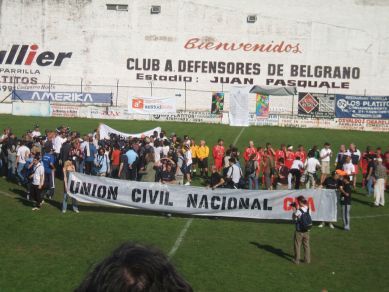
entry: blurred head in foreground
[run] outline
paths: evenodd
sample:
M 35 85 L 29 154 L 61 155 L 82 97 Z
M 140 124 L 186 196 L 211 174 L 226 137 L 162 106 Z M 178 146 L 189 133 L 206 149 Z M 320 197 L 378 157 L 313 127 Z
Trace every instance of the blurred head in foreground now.
M 74 290 L 77 292 L 87 292 L 92 291 L 96 292 L 109 291 L 121 292 L 128 291 L 152 291 L 193 292 L 191 286 L 177 272 L 166 256 L 160 250 L 150 247 L 146 247 L 134 243 L 128 242 L 119 247 L 109 256 L 101 262 L 88 274 L 79 287 Z

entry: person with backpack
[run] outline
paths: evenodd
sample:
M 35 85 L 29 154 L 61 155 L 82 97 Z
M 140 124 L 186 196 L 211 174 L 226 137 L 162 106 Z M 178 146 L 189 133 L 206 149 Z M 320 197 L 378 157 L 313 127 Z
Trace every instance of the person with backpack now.
M 250 156 L 248 161 L 246 165 L 245 174 L 248 180 L 248 184 L 249 190 L 255 189 L 253 190 L 258 190 L 258 173 L 259 165 L 257 159 L 257 155 L 256 153 L 252 153 Z
M 294 252 L 295 256 L 294 261 L 295 265 L 300 263 L 300 256 L 301 244 L 303 245 L 304 251 L 304 262 L 309 264 L 311 260 L 310 253 L 310 238 L 309 233 L 312 226 L 312 220 L 309 208 L 307 202 L 306 198 L 303 196 L 299 196 L 297 199 L 297 203 L 292 203 L 291 205 L 293 209 L 293 213 L 292 217 L 295 223 L 294 244 Z

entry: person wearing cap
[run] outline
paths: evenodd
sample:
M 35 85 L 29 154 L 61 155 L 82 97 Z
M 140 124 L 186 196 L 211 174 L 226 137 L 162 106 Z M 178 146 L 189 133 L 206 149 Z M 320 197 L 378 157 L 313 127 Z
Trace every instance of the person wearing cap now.
M 35 207 L 34 205 L 33 211 L 38 210 L 40 210 L 42 203 L 42 197 L 41 195 L 44 184 L 44 168 L 40 161 L 40 158 L 37 154 L 33 159 L 32 173 L 30 175 L 31 181 L 32 179 L 30 194 L 32 198 L 35 202 Z
M 385 193 L 385 187 L 387 179 L 387 170 L 385 166 L 383 164 L 383 160 L 380 156 L 378 159 L 377 157 L 377 162 L 375 172 L 374 196 L 375 199 L 374 206 L 378 207 L 379 206 L 384 206 L 385 202 L 384 191 Z
M 351 200 L 351 196 L 352 186 L 350 182 L 350 178 L 348 174 L 344 171 L 339 171 L 337 173 L 340 175 L 339 186 L 340 199 L 340 203 L 342 211 L 342 217 L 345 231 L 350 231 L 350 220 Z
M 295 222 L 296 229 L 294 235 L 294 263 L 299 265 L 300 261 L 300 257 L 301 245 L 303 245 L 304 251 L 304 262 L 309 264 L 311 260 L 310 253 L 310 241 L 309 230 L 305 231 L 301 230 L 300 220 L 299 220 L 303 213 L 310 213 L 310 212 L 306 198 L 303 196 L 299 196 L 297 199 L 297 204 L 292 205 L 293 213 L 292 218 Z

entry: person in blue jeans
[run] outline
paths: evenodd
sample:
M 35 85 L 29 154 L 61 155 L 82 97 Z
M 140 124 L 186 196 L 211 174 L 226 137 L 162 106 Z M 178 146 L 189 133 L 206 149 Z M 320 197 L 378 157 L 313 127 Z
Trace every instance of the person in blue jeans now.
M 374 178 L 375 168 L 376 166 L 374 160 L 375 157 L 372 155 L 368 155 L 367 158 L 368 164 L 367 168 L 366 181 L 366 187 L 368 191 L 368 192 L 367 196 L 371 197 L 374 192 Z
M 63 168 L 64 184 L 64 193 L 62 207 L 62 213 L 66 213 L 67 209 L 68 188 L 67 185 L 69 178 L 71 172 L 75 172 L 75 168 L 73 164 L 70 160 L 66 160 Z M 79 213 L 77 200 L 73 198 L 72 199 L 72 207 L 74 212 Z
M 247 163 L 246 168 L 246 175 L 248 179 L 249 189 L 252 190 L 258 190 L 259 186 L 257 185 L 259 184 L 258 177 L 258 173 L 259 165 L 257 159 L 257 155 L 258 154 L 254 153 L 250 155 L 249 160 Z
M 52 199 L 53 196 L 55 191 L 55 157 L 51 147 L 46 147 L 44 156 L 42 158 L 42 162 L 44 167 L 45 177 L 45 182 L 44 186 L 46 195 L 48 198 Z
M 97 150 L 94 144 L 93 143 L 93 137 L 89 137 L 89 142 L 85 147 L 84 151 L 85 161 L 85 174 L 91 175 L 92 174 L 92 170 L 94 166 L 94 163 L 97 152 Z

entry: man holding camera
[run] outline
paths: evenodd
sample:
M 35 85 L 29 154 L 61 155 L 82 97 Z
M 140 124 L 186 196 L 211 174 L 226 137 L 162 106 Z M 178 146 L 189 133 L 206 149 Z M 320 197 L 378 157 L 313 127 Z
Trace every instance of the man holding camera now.
M 300 263 L 300 254 L 301 244 L 303 245 L 304 251 L 304 262 L 309 264 L 311 259 L 310 254 L 309 231 L 312 225 L 312 220 L 310 215 L 310 211 L 307 204 L 307 201 L 304 196 L 298 196 L 297 199 L 297 203 L 292 203 L 291 206 L 293 209 L 293 213 L 292 217 L 295 222 L 296 229 L 294 236 L 294 250 L 295 256 L 294 261 L 295 265 Z

